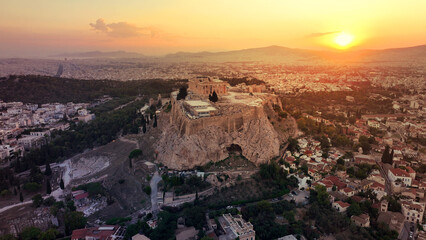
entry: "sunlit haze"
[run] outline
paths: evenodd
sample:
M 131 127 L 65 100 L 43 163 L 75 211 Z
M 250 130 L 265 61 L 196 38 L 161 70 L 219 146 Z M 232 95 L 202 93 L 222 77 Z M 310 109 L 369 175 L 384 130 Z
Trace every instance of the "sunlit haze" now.
M 420 0 L 397 1 L 399 0 L 272 0 L 265 1 L 256 0 L 219 0 L 213 1 L 201 0 L 162 0 L 148 1 L 132 0 L 126 1 L 104 0 L 82 1 L 24 0 L 2 1 L 0 12 L 0 57 L 21 56 L 45 56 L 58 53 L 97 50 L 106 51 L 121 50 L 137 52 L 149 55 L 158 55 L 182 51 L 222 51 L 276 45 L 294 48 L 319 49 L 377 49 L 413 46 L 426 43 L 426 19 L 424 15 L 426 1 Z

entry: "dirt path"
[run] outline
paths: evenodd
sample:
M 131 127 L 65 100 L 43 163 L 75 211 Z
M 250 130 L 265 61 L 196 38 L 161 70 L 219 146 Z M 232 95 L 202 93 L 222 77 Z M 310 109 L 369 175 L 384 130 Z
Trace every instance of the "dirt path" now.
M 131 144 L 136 144 L 137 149 L 140 149 L 139 141 L 126 138 L 127 137 L 120 137 L 119 140 L 124 142 L 133 143 Z

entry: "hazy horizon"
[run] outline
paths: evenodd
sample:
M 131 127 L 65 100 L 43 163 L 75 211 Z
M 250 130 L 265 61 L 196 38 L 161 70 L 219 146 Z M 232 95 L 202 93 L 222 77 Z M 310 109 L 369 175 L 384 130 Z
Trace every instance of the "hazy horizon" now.
M 154 54 L 146 54 L 145 52 L 137 51 L 129 51 L 121 49 L 102 50 L 100 49 L 90 49 L 78 51 L 57 52 L 47 53 L 39 55 L 13 55 L 7 56 L 0 55 L 0 59 L 13 58 L 35 58 L 33 59 L 39 58 L 41 59 L 46 58 L 67 57 L 67 55 L 76 55 L 88 53 L 116 53 L 120 52 L 128 54 L 138 54 L 145 57 L 166 57 L 167 55 L 171 55 L 181 53 L 187 53 L 191 54 L 202 53 L 216 53 L 238 51 L 275 47 L 303 50 L 310 51 L 319 51 L 341 53 L 347 52 L 368 51 L 375 51 L 395 49 L 403 49 L 421 47 L 426 46 L 426 44 L 422 44 L 418 45 L 410 46 L 405 46 L 386 48 L 358 48 L 339 50 L 341 49 L 332 49 L 300 48 L 295 48 L 279 45 L 273 45 L 254 47 L 235 49 L 222 49 L 207 51 L 209 50 L 189 51 L 174 51 L 162 53 Z

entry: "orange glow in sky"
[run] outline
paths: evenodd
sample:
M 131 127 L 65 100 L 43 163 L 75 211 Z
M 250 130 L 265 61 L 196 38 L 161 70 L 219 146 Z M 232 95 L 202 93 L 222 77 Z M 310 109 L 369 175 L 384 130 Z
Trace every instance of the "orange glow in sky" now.
M 378 49 L 421 45 L 426 43 L 426 19 L 424 15 L 426 0 L 409 0 L 405 1 L 393 0 L 260 0 L 128 0 L 124 1 L 110 0 L 78 0 L 68 1 L 46 0 L 15 0 L 2 2 L 0 9 L 0 57 L 9 56 L 33 56 L 67 52 L 100 50 L 104 51 L 121 50 L 138 52 L 150 55 L 158 55 L 180 51 L 221 51 L 277 45 L 293 48 L 320 49 Z

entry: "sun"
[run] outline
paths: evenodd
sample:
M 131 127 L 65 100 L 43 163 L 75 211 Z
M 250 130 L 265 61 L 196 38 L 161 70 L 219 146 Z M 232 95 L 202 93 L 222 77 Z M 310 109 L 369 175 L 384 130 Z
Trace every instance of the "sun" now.
M 334 42 L 339 46 L 337 47 L 343 48 L 347 48 L 353 42 L 354 38 L 354 36 L 350 34 L 344 32 L 340 32 L 334 39 Z

